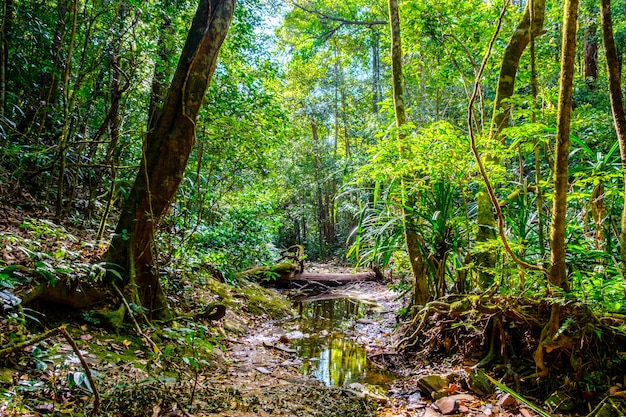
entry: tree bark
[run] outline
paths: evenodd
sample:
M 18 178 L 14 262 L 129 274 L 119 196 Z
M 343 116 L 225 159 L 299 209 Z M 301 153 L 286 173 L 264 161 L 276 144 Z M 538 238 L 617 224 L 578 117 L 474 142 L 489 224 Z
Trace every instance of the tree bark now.
M 414 280 L 414 289 L 413 302 L 418 305 L 424 305 L 430 298 L 426 273 L 426 267 L 424 258 L 420 250 L 420 238 L 417 232 L 416 220 L 412 211 L 415 206 L 415 197 L 406 189 L 407 185 L 404 178 L 401 186 L 403 194 L 402 205 L 403 219 L 407 252 L 411 266 Z M 389 0 L 388 4 L 390 20 L 391 40 L 392 80 L 394 108 L 400 159 L 406 154 L 405 143 L 406 134 L 404 129 L 407 123 L 403 89 L 402 60 L 402 53 L 400 33 L 400 20 L 397 0 Z
M 568 291 L 568 283 L 565 260 L 565 235 L 567 204 L 567 192 L 569 187 L 568 178 L 568 161 L 570 141 L 570 128 L 575 60 L 577 20 L 579 0 L 566 0 L 565 8 L 561 62 L 561 69 L 557 121 L 554 175 L 554 191 L 551 232 L 551 266 L 549 276 L 550 283 Z
M 620 83 L 620 69 L 617 49 L 615 43 L 611 13 L 611 0 L 601 0 L 601 18 L 602 32 L 606 58 L 609 86 L 609 91 L 615 129 L 619 143 L 624 185 L 624 198 L 626 201 L 626 119 L 622 94 Z M 622 210 L 621 221 L 620 244 L 620 254 L 622 269 L 622 274 L 626 277 L 626 203 Z
M 545 11 L 545 0 L 533 0 L 528 2 L 521 19 L 510 40 L 504 52 L 501 65 L 497 88 L 490 134 L 492 138 L 497 138 L 502 130 L 508 125 L 511 111 L 511 105 L 505 101 L 511 98 L 514 92 L 515 80 L 521 56 L 530 40 L 531 22 L 531 13 L 532 15 L 532 28 L 533 38 L 543 33 L 543 27 Z
M 13 0 L 5 0 L 2 5 L 2 15 L 0 25 L 0 116 L 3 118 L 6 104 L 6 95 L 7 87 L 6 83 L 7 79 L 7 68 L 9 60 L 9 35 L 11 30 L 13 10 Z
M 595 82 L 598 74 L 598 61 L 597 63 L 598 53 L 597 30 L 595 20 L 584 29 L 584 75 L 587 87 L 591 90 L 594 90 L 595 86 Z
M 133 301 L 148 309 L 153 317 L 167 317 L 170 313 L 156 270 L 154 237 L 159 221 L 167 211 L 182 179 L 189 156 L 195 142 L 195 123 L 207 88 L 215 69 L 219 50 L 226 36 L 233 15 L 235 0 L 200 0 L 175 73 L 161 111 L 147 135 L 143 156 L 137 176 L 128 199 L 124 204 L 116 232 L 106 256 L 107 261 L 120 268 L 128 288 L 136 288 L 131 295 Z

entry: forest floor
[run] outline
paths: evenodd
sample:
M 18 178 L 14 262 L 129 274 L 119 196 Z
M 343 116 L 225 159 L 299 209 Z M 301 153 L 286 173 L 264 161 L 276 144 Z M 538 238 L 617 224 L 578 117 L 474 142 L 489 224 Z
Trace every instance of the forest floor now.
M 403 333 L 395 315 L 406 303 L 390 290 L 390 283 L 362 282 L 310 294 L 301 290 L 271 290 L 241 280 L 235 287 L 214 280 L 204 271 L 170 271 L 172 277 L 166 289 L 172 303 L 180 313 L 195 311 L 216 300 L 228 306 L 225 318 L 214 322 L 195 322 L 183 319 L 138 331 L 132 324 L 118 332 L 97 325 L 97 315 L 48 303 L 33 303 L 18 309 L 14 297 L 23 297 L 32 286 L 55 273 L 67 280 L 67 270 L 91 272 L 104 248 L 90 241 L 80 226 L 60 226 L 50 220 L 23 216 L 23 212 L 9 206 L 0 208 L 0 235 L 3 260 L 0 271 L 5 274 L 0 291 L 0 349 L 24 345 L 0 357 L 0 416 L 89 415 L 120 416 L 287 416 L 320 417 L 324 416 L 437 417 L 445 415 L 527 417 L 539 415 L 567 416 L 586 415 L 579 412 L 548 413 L 531 407 L 539 401 L 490 386 L 481 391 L 474 367 L 485 354 L 484 348 L 473 351 L 472 339 L 458 338 L 462 330 L 476 339 L 482 332 L 457 326 L 445 314 L 428 316 L 432 326 L 423 330 L 432 343 L 419 352 L 401 353 L 394 348 Z M 610 380 L 604 384 L 614 385 L 611 401 L 623 410 L 623 382 Z M 352 272 L 345 268 L 320 264 L 307 267 L 311 272 Z M 450 351 L 450 343 L 467 346 L 463 355 Z M 332 300 L 348 300 L 339 311 Z M 330 327 L 315 325 L 319 318 L 329 321 Z M 309 311 L 303 306 L 307 300 L 317 306 Z M 343 369 L 341 376 L 332 376 L 337 367 Z

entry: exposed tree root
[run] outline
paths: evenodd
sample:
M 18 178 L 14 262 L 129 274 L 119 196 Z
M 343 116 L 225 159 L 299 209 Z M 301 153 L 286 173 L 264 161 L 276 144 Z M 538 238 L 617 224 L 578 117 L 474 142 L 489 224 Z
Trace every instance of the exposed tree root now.
M 404 336 L 399 343 L 399 348 L 405 351 L 418 350 L 420 356 L 461 355 L 464 363 L 473 362 L 475 368 L 489 368 L 500 380 L 515 384 L 517 390 L 532 386 L 534 396 L 549 396 L 560 390 L 567 390 L 572 402 L 592 401 L 588 398 L 599 398 L 612 385 L 623 383 L 623 371 L 626 361 L 623 355 L 623 347 L 626 343 L 626 334 L 623 329 L 624 318 L 619 315 L 595 315 L 585 304 L 572 302 L 562 304 L 521 298 L 490 296 L 456 296 L 452 299 L 430 302 L 414 314 L 411 320 L 403 328 Z M 583 403 L 583 409 L 594 405 Z

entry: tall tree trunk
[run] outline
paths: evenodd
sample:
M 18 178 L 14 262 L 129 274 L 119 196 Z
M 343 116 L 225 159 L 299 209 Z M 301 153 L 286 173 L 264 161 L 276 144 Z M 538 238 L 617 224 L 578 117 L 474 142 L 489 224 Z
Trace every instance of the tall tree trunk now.
M 378 102 L 382 101 L 381 100 L 380 73 L 380 55 L 379 51 L 380 47 L 380 34 L 376 29 L 372 28 L 372 113 L 377 114 L 379 110 Z
M 548 276 L 551 285 L 557 286 L 564 290 L 569 292 L 569 285 L 566 268 L 565 257 L 566 252 L 565 237 L 568 181 L 568 162 L 570 139 L 570 126 L 572 106 L 573 83 L 575 63 L 577 19 L 579 0 L 566 0 L 564 6 L 563 35 L 561 61 L 561 68 L 557 117 L 556 141 L 554 175 L 554 190 L 551 231 L 550 239 L 551 243 L 551 265 Z M 543 359 L 545 347 L 554 337 L 560 328 L 561 307 L 559 303 L 552 303 L 550 318 L 542 330 L 534 357 L 535 364 L 538 370 L 536 377 L 545 377 L 550 372 Z
M 595 82 L 598 74 L 598 64 L 597 60 L 598 56 L 598 44 L 596 23 L 595 19 L 585 27 L 584 34 L 584 75 L 587 87 L 591 90 L 594 90 L 595 86 Z
M 326 257 L 326 242 L 325 237 L 326 217 L 327 213 L 324 204 L 324 198 L 322 186 L 321 171 L 321 146 L 318 135 L 317 124 L 314 118 L 311 118 L 311 126 L 314 149 L 314 177 L 316 185 L 316 193 L 318 213 L 317 217 L 318 223 L 318 241 L 320 253 L 320 258 L 323 259 Z
M 173 78 L 161 111 L 147 135 L 143 156 L 136 179 L 128 199 L 124 204 L 116 232 L 106 256 L 107 261 L 120 267 L 124 275 L 127 288 L 135 288 L 134 292 L 130 294 L 132 301 L 138 303 L 149 310 L 152 316 L 165 317 L 170 314 L 156 270 L 154 237 L 159 221 L 169 208 L 184 174 L 188 159 L 195 142 L 195 123 L 210 80 L 214 72 L 219 50 L 227 34 L 234 10 L 235 0 L 200 0 Z
M 545 0 L 532 0 L 527 3 L 522 17 L 510 39 L 504 52 L 501 64 L 490 131 L 491 138 L 500 139 L 501 131 L 508 126 L 512 108 L 508 101 L 514 93 L 515 80 L 521 57 L 531 38 L 531 32 L 533 37 L 542 35 L 545 11 Z M 477 194 L 477 212 L 478 232 L 476 238 L 476 242 L 485 242 L 496 239 L 496 223 L 491 202 L 487 193 L 484 189 Z M 493 270 L 497 259 L 496 254 L 491 250 L 476 254 L 475 263 L 479 268 L 480 286 L 485 289 L 493 282 Z
M 6 103 L 6 95 L 7 87 L 6 83 L 7 79 L 7 68 L 9 60 L 9 35 L 11 31 L 13 8 L 13 0 L 5 0 L 2 5 L 1 13 L 2 13 L 0 25 L 0 118 L 4 116 L 4 114 Z
M 608 76 L 610 97 L 615 129 L 619 143 L 622 169 L 623 173 L 624 187 L 623 195 L 626 202 L 626 118 L 620 82 L 620 76 L 617 49 L 615 43 L 611 13 L 611 0 L 601 0 L 601 21 Z M 620 247 L 620 256 L 623 276 L 626 276 L 626 205 L 624 203 L 621 218 Z
M 415 196 L 406 189 L 407 185 L 404 178 L 402 184 L 402 205 L 403 219 L 407 252 L 411 266 L 414 280 L 414 289 L 413 302 L 418 305 L 422 305 L 429 301 L 429 295 L 425 261 L 420 249 L 420 240 L 417 230 L 417 223 L 413 211 L 415 204 Z M 397 133 L 398 137 L 400 158 L 406 154 L 404 143 L 406 138 L 405 128 L 407 123 L 403 90 L 402 59 L 402 53 L 400 33 L 400 20 L 397 0 L 389 0 L 388 4 L 390 20 L 391 38 L 392 80 L 394 107 Z
M 565 234 L 567 203 L 567 192 L 569 187 L 568 178 L 568 161 L 570 141 L 570 126 L 572 106 L 573 83 L 576 47 L 576 37 L 578 6 L 578 0 L 566 0 L 564 21 L 561 64 L 561 68 L 557 122 L 554 174 L 554 190 L 551 232 L 551 264 L 549 277 L 550 283 L 564 289 L 568 289 L 568 284 L 565 260 Z

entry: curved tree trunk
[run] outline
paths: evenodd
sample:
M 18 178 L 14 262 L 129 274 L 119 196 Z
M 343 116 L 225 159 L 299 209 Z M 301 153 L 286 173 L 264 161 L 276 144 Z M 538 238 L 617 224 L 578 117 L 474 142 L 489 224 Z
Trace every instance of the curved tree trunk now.
M 170 314 L 160 283 L 155 263 L 154 235 L 159 222 L 168 209 L 182 179 L 189 156 L 195 142 L 195 124 L 203 98 L 215 68 L 219 50 L 227 34 L 234 10 L 235 0 L 200 0 L 174 76 L 161 111 L 147 135 L 144 151 L 138 174 L 128 199 L 125 204 L 110 248 L 106 255 L 107 261 L 118 266 L 129 288 L 136 288 L 136 293 L 131 294 L 132 301 L 148 309 L 154 317 L 163 317 Z
M 426 273 L 426 265 L 420 249 L 420 242 L 417 230 L 417 223 L 412 211 L 415 206 L 415 197 L 406 189 L 407 185 L 403 178 L 402 185 L 402 207 L 407 251 L 411 266 L 414 279 L 414 290 L 413 303 L 420 305 L 426 304 L 429 298 L 428 283 Z M 394 106 L 400 158 L 404 157 L 405 140 L 406 134 L 404 130 L 407 123 L 403 92 L 402 59 L 402 52 L 400 34 L 400 21 L 397 0 L 388 0 L 391 31 L 392 79 Z
M 611 0 L 601 0 L 601 20 L 608 75 L 610 99 L 612 108 L 615 129 L 619 143 L 622 169 L 624 177 L 624 197 L 626 200 L 626 119 L 623 100 L 620 83 L 620 68 L 617 49 L 615 44 L 611 14 Z M 622 269 L 622 274 L 626 277 L 626 203 L 622 211 L 621 222 L 620 245 L 620 254 Z
M 543 25 L 546 5 L 544 0 L 533 0 L 528 2 L 521 19 L 519 23 L 511 37 L 503 55 L 496 92 L 495 102 L 490 134 L 492 138 L 496 138 L 507 125 L 510 117 L 511 109 L 511 105 L 505 101 L 510 99 L 514 92 L 515 81 L 521 57 L 531 38 L 531 13 L 532 15 L 532 36 L 535 37 L 543 33 Z

